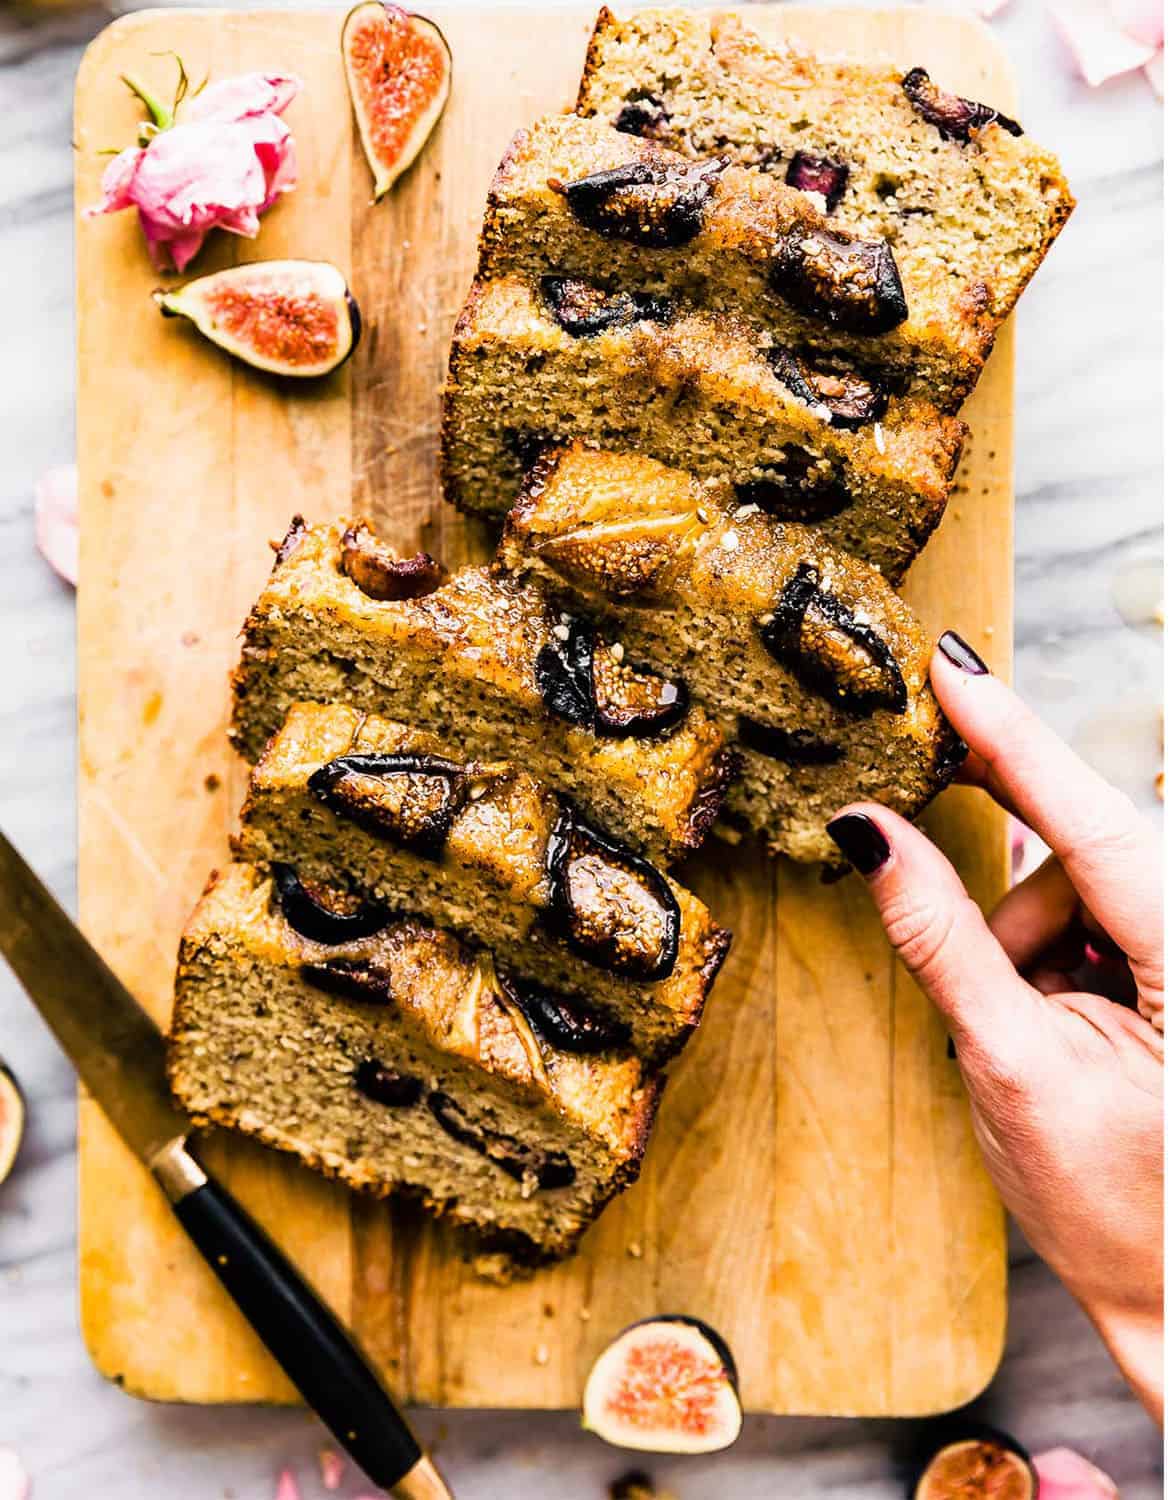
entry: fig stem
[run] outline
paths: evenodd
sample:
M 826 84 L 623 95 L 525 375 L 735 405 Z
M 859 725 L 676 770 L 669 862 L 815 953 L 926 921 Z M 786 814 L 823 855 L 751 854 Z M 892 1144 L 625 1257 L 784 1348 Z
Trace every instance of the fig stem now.
M 121 80 L 144 105 L 158 130 L 167 130 L 174 125 L 174 110 L 164 105 L 139 81 L 130 74 L 121 74 Z

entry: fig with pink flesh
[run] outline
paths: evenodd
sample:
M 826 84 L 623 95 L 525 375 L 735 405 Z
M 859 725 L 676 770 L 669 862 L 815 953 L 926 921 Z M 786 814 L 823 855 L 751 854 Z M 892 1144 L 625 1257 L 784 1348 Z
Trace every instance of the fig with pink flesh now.
M 451 88 L 452 59 L 449 47 L 440 29 L 431 21 L 381 0 L 364 0 L 348 13 L 342 32 L 342 49 L 346 76 L 363 149 L 373 173 L 375 202 L 384 196 L 419 155 L 444 110 Z
M 12 1171 L 23 1137 L 26 1114 L 24 1099 L 14 1077 L 0 1060 L 0 1185 L 6 1180 Z
M 328 263 L 290 260 L 247 263 L 197 279 L 176 290 L 155 292 L 155 300 L 164 316 L 186 317 L 206 338 L 245 363 L 274 374 L 304 378 L 325 376 L 340 366 L 354 350 L 361 332 L 360 312 L 339 269 Z
M 912 1492 L 912 1500 L 952 1500 L 961 1496 L 965 1500 L 1036 1500 L 1038 1489 L 1037 1477 L 1028 1454 L 1015 1439 L 995 1429 L 984 1427 L 974 1427 L 968 1430 L 951 1430 L 920 1471 Z
M 703 1321 L 680 1315 L 666 1315 L 636 1323 L 622 1332 L 597 1358 L 587 1380 L 583 1402 L 583 1426 L 611 1444 L 630 1449 L 684 1454 L 711 1453 L 727 1447 L 738 1437 L 743 1422 L 734 1359 L 721 1337 Z

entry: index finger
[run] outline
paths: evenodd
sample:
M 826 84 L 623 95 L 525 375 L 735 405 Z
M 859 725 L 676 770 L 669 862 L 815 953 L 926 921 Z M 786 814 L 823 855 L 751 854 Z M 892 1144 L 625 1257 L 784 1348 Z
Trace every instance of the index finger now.
M 1159 849 L 1155 834 L 1131 801 L 1090 767 L 983 664 L 965 643 L 948 631 L 939 644 L 931 663 L 931 681 L 944 713 L 985 766 L 991 789 L 1000 791 L 1059 858 L 1082 900 L 1135 965 L 1147 966 L 1161 983 L 1161 890 Z

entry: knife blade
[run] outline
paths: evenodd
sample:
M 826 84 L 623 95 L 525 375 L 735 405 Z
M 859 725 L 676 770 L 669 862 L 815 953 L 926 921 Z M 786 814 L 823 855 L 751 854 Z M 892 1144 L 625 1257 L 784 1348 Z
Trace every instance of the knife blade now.
M 403 1500 L 452 1500 L 451 1492 L 418 1443 L 352 1337 L 264 1231 L 206 1171 L 187 1145 L 193 1123 L 174 1103 L 166 1081 L 165 1038 L 5 836 L 0 831 L 0 949 L 78 1072 L 79 1076 L 127 1145 L 150 1169 L 197 1248 L 296 1387 L 374 1484 Z

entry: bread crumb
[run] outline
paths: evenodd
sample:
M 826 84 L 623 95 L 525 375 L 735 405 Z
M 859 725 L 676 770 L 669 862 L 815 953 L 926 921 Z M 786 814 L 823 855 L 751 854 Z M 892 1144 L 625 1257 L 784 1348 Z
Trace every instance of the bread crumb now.
M 540 1344 L 535 1351 L 534 1360 L 538 1366 L 546 1366 L 549 1362 L 550 1356 L 548 1347 L 544 1344 Z
M 723 550 L 730 552 L 737 551 L 739 544 L 738 534 L 732 528 L 721 535 L 720 540 L 720 544 Z
M 875 446 L 879 454 L 885 455 L 886 451 L 886 445 L 884 431 L 880 422 L 874 423 L 874 440 Z
M 640 1243 L 636 1242 L 632 1242 L 627 1247 L 627 1253 L 632 1259 L 639 1260 L 643 1257 L 643 1249 Z
M 613 642 L 610 647 L 610 653 L 614 660 L 621 664 L 624 657 L 624 646 L 619 642 Z
M 739 506 L 733 513 L 733 519 L 738 520 L 742 520 L 752 515 L 761 513 L 761 507 L 753 502 Z
M 568 641 L 570 635 L 570 631 L 567 625 L 559 623 L 553 627 L 552 634 L 559 640 L 563 642 Z

